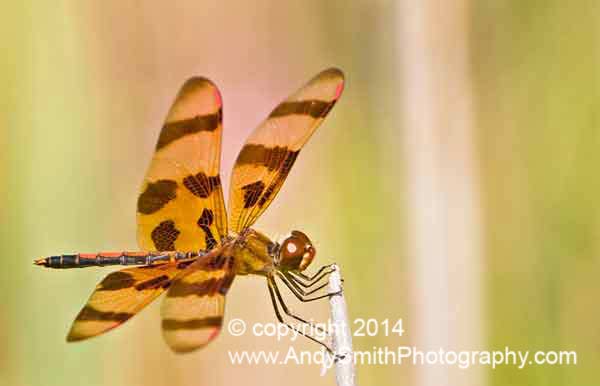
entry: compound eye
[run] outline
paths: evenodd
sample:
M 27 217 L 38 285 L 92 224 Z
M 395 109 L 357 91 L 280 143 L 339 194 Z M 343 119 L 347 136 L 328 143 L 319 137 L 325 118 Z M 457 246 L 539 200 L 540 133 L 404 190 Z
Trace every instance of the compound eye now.
M 299 266 L 299 270 L 302 271 L 306 269 L 311 263 L 313 260 L 315 256 L 316 252 L 315 248 L 310 244 L 307 244 L 305 247 L 301 262 Z
M 283 255 L 284 259 L 301 257 L 304 252 L 300 243 L 296 238 L 290 237 L 284 243 L 282 250 Z
M 304 270 L 312 261 L 316 252 L 310 241 L 306 235 L 299 231 L 292 231 L 290 236 L 282 242 L 279 252 L 280 261 L 279 262 L 280 267 L 287 269 L 295 269 Z
M 316 252 L 315 248 L 311 245 L 308 245 L 305 249 L 305 251 L 303 255 L 303 259 L 310 259 L 310 260 L 314 259 Z

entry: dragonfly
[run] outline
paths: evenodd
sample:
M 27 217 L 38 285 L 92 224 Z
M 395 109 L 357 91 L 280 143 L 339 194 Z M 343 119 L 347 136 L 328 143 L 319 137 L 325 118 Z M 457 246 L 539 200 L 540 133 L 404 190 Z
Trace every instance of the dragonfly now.
M 219 334 L 223 324 L 225 298 L 236 276 L 257 275 L 265 278 L 277 319 L 332 352 L 327 344 L 287 321 L 293 319 L 301 323 L 313 323 L 291 311 L 286 305 L 277 282 L 283 282 L 295 297 L 304 302 L 319 300 L 336 294 L 318 292 L 328 284 L 324 278 L 334 270 L 333 265 L 325 265 L 309 276 L 306 270 L 316 256 L 315 246 L 304 232 L 295 230 L 279 243 L 251 227 L 277 195 L 303 147 L 339 99 L 344 88 L 344 75 L 339 69 L 331 68 L 319 73 L 277 106 L 246 140 L 234 164 L 231 176 L 227 216 L 220 176 L 220 167 L 223 111 L 221 94 L 214 83 L 204 77 L 192 77 L 184 83 L 171 106 L 159 135 L 154 154 L 142 184 L 137 202 L 137 238 L 139 251 L 64 254 L 36 259 L 33 264 L 56 269 L 112 266 L 120 265 L 129 267 L 108 274 L 97 286 L 73 322 L 67 337 L 68 342 L 81 341 L 101 334 L 120 326 L 166 291 L 161 307 L 163 337 L 170 348 L 177 353 L 191 352 L 208 344 Z

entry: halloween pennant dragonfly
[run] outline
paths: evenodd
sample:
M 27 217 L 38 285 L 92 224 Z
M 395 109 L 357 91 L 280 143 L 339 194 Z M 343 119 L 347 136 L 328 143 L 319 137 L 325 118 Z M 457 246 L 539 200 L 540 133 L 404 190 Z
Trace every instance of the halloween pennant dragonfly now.
M 252 132 L 239 154 L 232 171 L 229 199 L 229 219 L 227 216 L 219 173 L 222 129 L 222 103 L 220 93 L 214 84 L 206 78 L 191 78 L 183 85 L 167 115 L 137 201 L 137 238 L 141 252 L 92 253 L 65 254 L 37 259 L 34 264 L 51 268 L 75 268 L 116 265 L 135 266 L 111 273 L 102 280 L 76 318 L 67 337 L 67 341 L 79 341 L 105 333 L 127 321 L 166 290 L 161 310 L 163 337 L 174 352 L 188 352 L 204 346 L 217 336 L 222 326 L 225 297 L 236 275 L 254 274 L 265 277 L 278 320 L 326 347 L 331 352 L 328 346 L 284 321 L 280 308 L 290 317 L 304 323 L 309 323 L 286 307 L 276 281 L 281 280 L 299 300 L 307 302 L 324 298 L 333 294 L 313 295 L 327 284 L 321 280 L 331 272 L 331 266 L 324 266 L 311 276 L 303 273 L 315 257 L 316 251 L 310 239 L 301 231 L 294 231 L 280 244 L 251 227 L 272 201 L 282 186 L 301 149 L 340 97 L 344 86 L 344 76 L 340 70 L 332 68 L 318 74 L 274 109 L 265 121 Z

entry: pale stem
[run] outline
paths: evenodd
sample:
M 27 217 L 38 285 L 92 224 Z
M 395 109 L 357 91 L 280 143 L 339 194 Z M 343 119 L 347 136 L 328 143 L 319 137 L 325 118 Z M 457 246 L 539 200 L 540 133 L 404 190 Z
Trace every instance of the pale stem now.
M 332 293 L 340 293 L 330 297 L 330 302 L 332 325 L 333 326 L 332 337 L 333 350 L 337 357 L 335 364 L 337 386 L 356 386 L 354 362 L 352 348 L 352 335 L 350 329 L 345 298 L 342 289 L 342 281 L 340 271 L 338 266 L 334 264 L 333 271 L 329 278 L 329 291 Z

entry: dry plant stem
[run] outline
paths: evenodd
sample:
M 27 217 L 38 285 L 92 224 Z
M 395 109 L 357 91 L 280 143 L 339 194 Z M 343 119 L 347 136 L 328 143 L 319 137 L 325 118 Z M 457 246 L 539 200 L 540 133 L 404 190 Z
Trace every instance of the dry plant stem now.
M 347 309 L 344 295 L 342 291 L 342 281 L 338 265 L 333 265 L 333 269 L 329 279 L 329 287 L 330 293 L 337 293 L 330 297 L 330 303 L 332 323 L 333 327 L 332 336 L 333 349 L 337 358 L 335 362 L 336 372 L 336 381 L 338 386 L 356 386 L 354 363 L 352 349 L 351 333 L 348 320 Z

